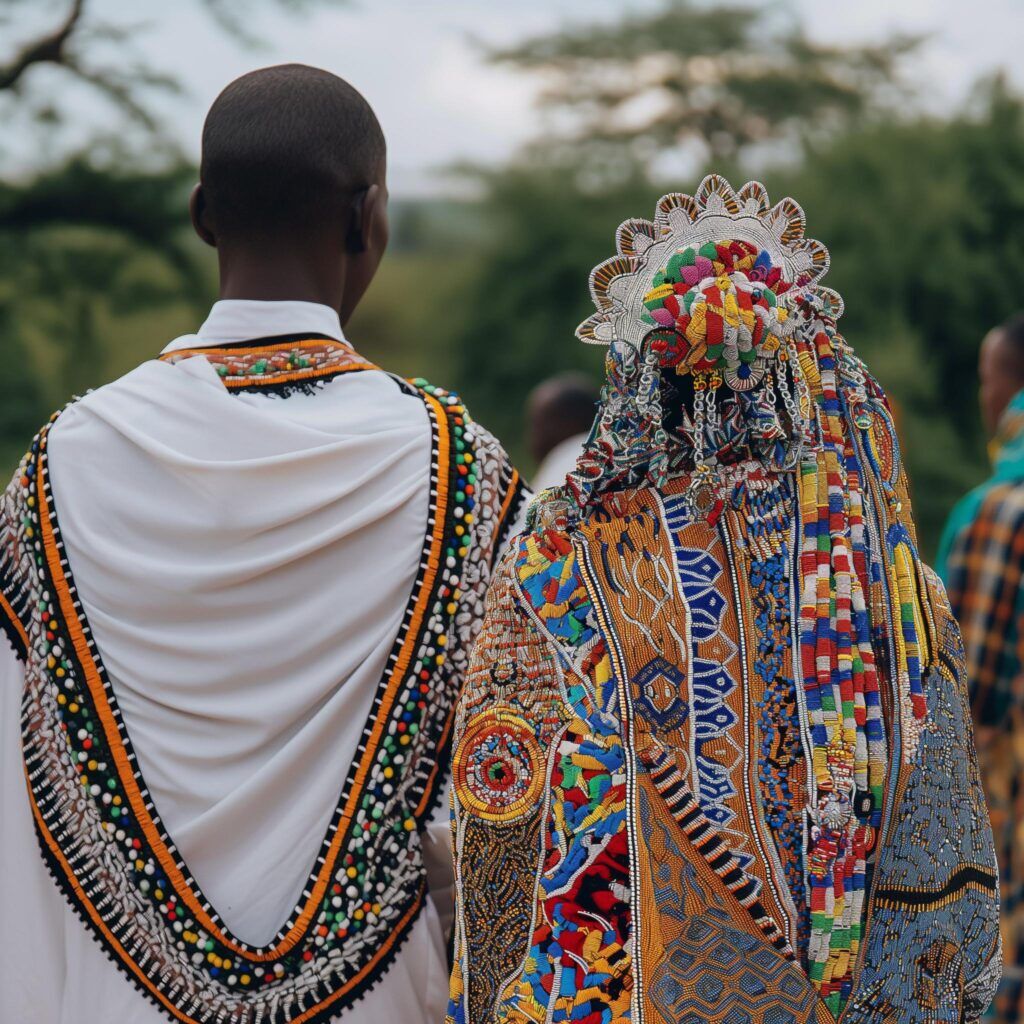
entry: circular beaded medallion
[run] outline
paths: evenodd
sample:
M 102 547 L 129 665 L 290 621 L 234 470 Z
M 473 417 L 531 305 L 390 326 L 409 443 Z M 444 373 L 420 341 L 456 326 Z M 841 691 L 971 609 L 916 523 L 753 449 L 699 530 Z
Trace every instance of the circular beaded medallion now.
M 501 709 L 490 709 L 475 716 L 468 725 L 453 759 L 453 775 L 455 792 L 459 800 L 475 814 L 493 822 L 508 822 L 516 819 L 535 804 L 543 787 L 543 775 L 540 750 L 532 729 L 524 719 Z

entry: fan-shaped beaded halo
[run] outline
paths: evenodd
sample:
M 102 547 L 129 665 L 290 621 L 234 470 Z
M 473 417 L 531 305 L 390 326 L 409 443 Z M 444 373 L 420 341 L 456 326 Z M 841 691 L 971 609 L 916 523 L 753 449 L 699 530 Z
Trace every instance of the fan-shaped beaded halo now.
M 575 335 L 585 343 L 607 345 L 620 340 L 638 347 L 653 329 L 644 299 L 649 295 L 653 275 L 668 265 L 674 255 L 724 240 L 745 242 L 766 254 L 789 287 L 800 290 L 814 288 L 835 319 L 842 313 L 842 302 L 837 293 L 817 285 L 830 266 L 829 252 L 821 242 L 805 237 L 806 218 L 800 205 L 788 197 L 772 206 L 766 188 L 758 181 L 747 182 L 737 193 L 722 175 L 705 176 L 694 196 L 671 192 L 658 201 L 653 222 L 636 218 L 623 221 L 616 234 L 617 254 L 595 267 L 590 276 L 590 291 L 597 311 L 579 325 Z

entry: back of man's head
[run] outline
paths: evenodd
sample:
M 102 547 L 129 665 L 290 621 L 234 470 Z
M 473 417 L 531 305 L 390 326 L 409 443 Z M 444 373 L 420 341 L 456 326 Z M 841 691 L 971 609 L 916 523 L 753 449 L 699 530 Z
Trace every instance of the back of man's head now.
M 345 81 L 329 72 L 303 65 L 289 64 L 252 71 L 229 84 L 212 104 L 203 128 L 200 178 L 208 221 L 219 243 L 280 239 L 290 234 L 294 242 L 345 224 L 350 204 L 363 191 L 384 181 L 386 152 L 384 136 L 374 112 L 360 93 Z
M 532 456 L 539 462 L 561 442 L 590 430 L 594 417 L 599 390 L 595 382 L 585 373 L 570 371 L 546 379 L 536 386 L 527 398 L 527 434 Z

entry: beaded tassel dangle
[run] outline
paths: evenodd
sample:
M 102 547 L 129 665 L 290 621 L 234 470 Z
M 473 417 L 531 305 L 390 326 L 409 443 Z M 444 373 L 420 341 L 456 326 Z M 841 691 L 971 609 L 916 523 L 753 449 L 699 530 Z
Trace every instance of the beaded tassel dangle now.
M 877 673 L 871 644 L 866 598 L 866 555 L 861 476 L 845 431 L 837 386 L 836 361 L 828 331 L 818 326 L 811 344 L 798 340 L 801 367 L 812 369 L 819 383 L 819 414 L 824 444 L 800 468 L 802 540 L 801 658 L 807 707 L 812 730 L 814 779 L 817 790 L 809 867 L 811 902 L 810 974 L 833 1011 L 841 1008 L 850 988 L 852 965 L 860 945 L 868 856 L 875 845 L 885 768 L 885 747 Z
M 896 673 L 901 699 L 899 703 L 903 736 L 903 756 L 908 759 L 915 756 L 922 728 L 928 713 L 924 690 L 924 645 L 928 635 L 927 625 L 920 616 L 921 600 L 916 543 L 902 520 L 902 502 L 891 481 L 891 465 L 898 463 L 898 450 L 890 453 L 888 468 L 879 464 L 871 440 L 873 414 L 869 411 L 864 370 L 855 358 L 847 356 L 846 372 L 850 380 L 847 403 L 854 412 L 854 422 L 865 439 L 863 449 L 887 502 L 890 523 L 883 539 L 885 550 L 884 571 L 894 613 L 893 617 L 898 626 L 893 635 L 897 660 Z M 891 444 L 898 443 L 893 436 Z

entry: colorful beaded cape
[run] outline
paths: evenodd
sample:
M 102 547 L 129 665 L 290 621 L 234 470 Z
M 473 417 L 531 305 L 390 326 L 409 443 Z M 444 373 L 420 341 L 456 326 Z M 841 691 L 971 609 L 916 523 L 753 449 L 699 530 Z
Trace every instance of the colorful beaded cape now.
M 773 206 L 757 182 L 737 191 L 713 175 L 693 195 L 664 196 L 652 222 L 631 219 L 619 227 L 618 253 L 590 276 L 596 311 L 577 331 L 582 341 L 608 344 L 607 379 L 592 433 L 567 484 L 537 497 L 524 533 L 500 565 L 456 717 L 453 806 L 458 900 L 449 1018 L 457 1024 L 541 1021 L 744 1024 L 755 1021 L 911 1024 L 979 1020 L 999 976 L 996 867 L 970 730 L 960 639 L 941 586 L 919 558 L 898 442 L 884 393 L 836 329 L 843 302 L 819 283 L 830 262 L 824 246 L 804 236 L 804 214 L 790 198 Z
M 358 748 L 301 900 L 272 941 L 258 948 L 233 936 L 191 876 L 152 803 L 77 593 L 62 541 L 48 476 L 47 441 L 51 423 L 39 433 L 4 497 L 0 517 L 0 587 L 4 621 L 26 665 L 22 728 L 25 772 L 43 856 L 65 896 L 118 967 L 172 1019 L 195 1024 L 327 1021 L 363 994 L 386 970 L 422 907 L 426 884 L 418 836 L 443 787 L 455 699 L 468 658 L 468 644 L 479 625 L 483 594 L 498 546 L 523 494 L 518 476 L 492 437 L 472 422 L 457 396 L 419 380 L 409 383 L 395 379 L 399 386 L 423 399 L 432 429 L 431 503 L 420 569 Z M 289 339 L 172 353 L 169 363 L 200 355 L 211 361 L 228 390 L 287 390 L 373 367 L 348 347 L 321 337 Z

